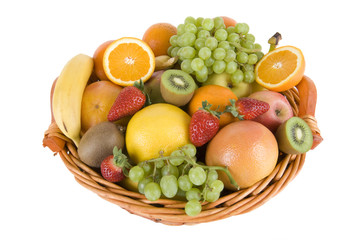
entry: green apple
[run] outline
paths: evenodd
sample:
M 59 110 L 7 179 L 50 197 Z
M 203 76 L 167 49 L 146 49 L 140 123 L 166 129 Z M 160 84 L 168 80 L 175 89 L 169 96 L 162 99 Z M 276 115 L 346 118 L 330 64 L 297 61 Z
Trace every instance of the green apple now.
M 203 87 L 205 85 L 219 85 L 231 89 L 235 95 L 239 98 L 242 97 L 246 97 L 251 94 L 251 84 L 243 82 L 237 83 L 239 84 L 234 84 L 232 83 L 230 74 L 226 73 L 224 73 L 218 74 L 214 73 L 209 76 L 209 77 L 207 81 L 203 83 Z

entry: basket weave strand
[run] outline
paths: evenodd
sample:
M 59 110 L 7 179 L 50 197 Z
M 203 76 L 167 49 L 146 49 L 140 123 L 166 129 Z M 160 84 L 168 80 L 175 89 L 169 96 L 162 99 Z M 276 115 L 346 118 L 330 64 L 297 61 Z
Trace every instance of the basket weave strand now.
M 202 212 L 198 215 L 194 217 L 187 216 L 184 211 L 185 202 L 171 199 L 160 199 L 154 202 L 148 201 L 143 194 L 130 191 L 116 184 L 104 180 L 100 173 L 89 167 L 80 160 L 75 145 L 69 138 L 65 137 L 55 123 L 52 123 L 49 128 L 45 133 L 46 136 L 52 136 L 60 138 L 65 141 L 65 146 L 59 153 L 60 158 L 79 184 L 88 189 L 107 201 L 117 205 L 131 213 L 154 221 L 169 225 L 191 225 L 219 220 L 249 212 L 261 206 L 284 189 L 297 175 L 304 165 L 306 154 L 291 155 L 289 154 L 280 154 L 278 162 L 276 166 L 270 175 L 252 186 L 235 192 L 230 192 L 220 197 L 216 202 L 210 203 L 204 202 L 202 208 Z M 283 92 L 291 105 L 295 116 L 298 116 L 299 94 L 296 88 L 291 89 Z M 320 133 L 316 120 L 313 116 L 303 116 L 302 118 L 308 123 L 312 130 Z

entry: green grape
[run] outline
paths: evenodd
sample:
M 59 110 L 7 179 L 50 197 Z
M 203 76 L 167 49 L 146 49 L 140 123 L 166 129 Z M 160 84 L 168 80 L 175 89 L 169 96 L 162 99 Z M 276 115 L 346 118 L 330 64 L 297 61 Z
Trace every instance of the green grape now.
M 178 52 L 180 48 L 181 47 L 174 47 L 171 51 L 170 56 L 172 57 L 176 57 Z
M 183 151 L 179 150 L 177 150 L 173 151 L 170 155 L 172 157 L 177 157 L 175 158 L 170 158 L 170 163 L 175 166 L 179 166 L 180 165 L 184 162 L 184 158 L 185 154 L 184 155 Z
M 245 48 L 250 50 L 255 49 L 255 44 L 251 42 L 247 41 L 241 41 L 241 46 Z
M 250 83 L 254 82 L 255 78 L 255 75 L 253 71 L 245 71 L 244 74 L 244 82 Z
M 212 191 L 207 189 L 207 190 L 204 191 L 204 199 L 208 202 L 214 202 L 219 199 L 220 195 L 220 192 Z
M 216 170 L 211 169 L 211 170 L 208 171 L 207 176 L 207 183 L 210 183 L 218 179 L 218 174 Z
M 205 42 L 205 46 L 209 48 L 211 50 L 212 50 L 216 49 L 218 44 L 218 40 L 214 37 L 209 37 L 207 38 L 206 38 Z
M 199 186 L 203 184 L 205 182 L 206 178 L 206 173 L 202 167 L 197 166 L 190 169 L 189 174 L 190 181 L 195 185 Z
M 186 32 L 184 33 L 177 38 L 177 43 L 180 47 L 193 46 L 195 42 L 196 38 L 196 37 L 194 33 Z
M 248 62 L 246 63 L 251 64 L 256 64 L 256 63 L 258 59 L 256 54 L 249 54 L 248 58 Z
M 238 66 L 236 62 L 232 61 L 233 62 L 228 62 L 226 65 L 226 67 L 225 72 L 231 74 L 235 73 L 235 72 L 238 68 Z
M 212 67 L 212 66 L 215 61 L 212 57 L 209 58 L 204 61 L 206 67 Z M 210 72 L 209 70 L 208 72 Z M 212 68 L 211 69 L 212 71 Z
M 185 59 L 190 59 L 194 58 L 196 54 L 196 50 L 192 47 L 188 46 L 184 47 L 183 47 L 179 50 L 178 54 L 180 58 L 181 57 Z
M 203 17 L 198 17 L 196 20 L 195 24 L 197 27 L 201 27 L 202 25 L 202 23 L 204 19 Z
M 150 178 L 144 178 L 138 182 L 138 189 L 139 193 L 144 194 L 144 189 L 147 184 L 147 183 L 152 182 L 152 179 Z
M 197 38 L 202 38 L 206 39 L 206 38 L 211 36 L 210 32 L 206 30 L 202 29 L 203 30 L 198 31 L 197 36 Z
M 159 199 L 161 195 L 161 189 L 159 184 L 155 182 L 151 182 L 147 183 L 144 189 L 144 193 L 146 198 L 151 201 L 155 201 Z
M 185 23 L 190 23 L 195 24 L 196 22 L 195 18 L 191 16 L 189 16 L 185 18 L 184 23 L 187 24 Z
M 264 53 L 259 51 L 260 52 L 255 52 L 256 56 L 257 54 L 258 62 L 264 55 Z
M 166 175 L 168 176 L 163 176 L 160 181 L 160 187 L 162 192 L 167 198 L 171 198 L 175 196 L 178 190 L 178 185 L 177 178 L 173 175 Z
M 213 51 L 212 55 L 215 60 L 223 60 L 225 58 L 226 54 L 226 53 L 225 49 L 221 48 L 217 48 Z
M 232 43 L 236 43 L 240 41 L 240 36 L 236 33 L 232 33 L 228 35 L 227 40 L 228 42 Z
M 226 29 L 228 33 L 229 34 L 237 32 L 236 31 L 234 26 L 230 26 Z
M 177 46 L 177 41 L 178 35 L 174 35 L 170 37 L 169 41 L 172 46 Z
M 224 183 L 220 180 L 217 179 L 210 183 L 209 187 L 213 190 L 211 191 L 218 192 L 220 193 L 224 188 Z
M 197 39 L 196 39 L 194 44 L 195 48 L 195 49 L 199 50 L 204 47 L 205 47 L 205 38 L 199 38 Z
M 170 57 L 171 55 L 171 51 L 176 47 L 171 45 L 167 50 L 167 53 Z
M 200 200 L 201 198 L 201 191 L 197 188 L 192 188 L 186 192 L 186 198 L 188 201 L 195 200 Z
M 262 50 L 262 46 L 258 43 L 255 43 L 254 45 L 255 49 Z
M 191 189 L 193 185 L 191 181 L 190 180 L 188 175 L 183 175 L 179 177 L 177 181 L 178 181 L 178 185 L 181 190 L 185 191 L 185 192 L 190 190 Z
M 182 175 L 187 174 L 191 167 L 191 165 L 186 162 L 185 162 L 179 166 L 178 167 L 179 175 Z
M 224 26 L 224 21 L 222 17 L 216 17 L 212 20 L 214 20 L 214 26 L 216 29 L 220 28 Z
M 182 61 L 181 64 L 181 70 L 183 70 L 185 72 L 190 74 L 194 72 L 193 71 L 191 67 L 191 61 L 193 60 L 189 59 L 186 59 Z
M 189 143 L 190 144 L 187 144 L 182 147 L 181 148 L 182 151 L 187 155 L 191 157 L 195 157 L 196 155 L 197 150 L 195 146 L 193 144 Z
M 177 167 L 171 164 L 167 164 L 162 168 L 161 169 L 161 174 L 162 176 L 173 175 L 177 178 L 179 176 L 179 172 Z
M 229 62 L 228 63 L 236 60 L 236 55 L 235 51 L 234 51 L 230 49 L 226 50 L 226 55 L 224 59 L 225 62 Z
M 211 73 L 212 75 L 213 73 L 212 67 L 206 67 L 208 68 L 208 73 L 210 77 Z
M 202 23 L 203 30 L 204 29 L 210 31 L 214 28 L 214 20 L 210 18 L 205 18 Z
M 215 31 L 214 36 L 218 41 L 225 41 L 227 38 L 228 34 L 226 30 L 224 29 L 219 29 Z
M 203 47 L 199 50 L 198 55 L 201 59 L 205 60 L 211 57 L 212 51 L 211 52 L 210 48 L 206 47 Z
M 191 23 L 186 23 L 185 26 L 185 32 L 189 32 L 195 34 L 197 33 L 197 28 L 195 24 Z
M 138 182 L 144 178 L 145 173 L 144 169 L 139 166 L 135 166 L 131 168 L 129 172 L 129 178 L 134 182 Z
M 162 160 L 157 161 L 155 163 L 155 167 L 158 168 L 162 168 L 165 164 L 166 163 Z
M 242 82 L 244 78 L 244 74 L 242 70 L 238 69 L 231 75 L 231 81 L 234 85 L 235 84 Z
M 193 199 L 193 200 L 188 201 L 185 206 L 185 211 L 188 216 L 195 216 L 199 214 L 201 212 L 202 208 L 201 203 L 197 200 Z
M 254 72 L 254 65 L 250 64 L 245 64 L 243 66 L 242 64 L 242 69 L 245 73 L 245 71 L 250 71 Z
M 247 34 L 249 30 L 249 26 L 245 23 L 238 23 L 235 25 L 235 29 L 236 33 L 243 34 Z
M 204 64 L 204 61 L 200 58 L 194 58 L 191 63 L 191 66 L 194 71 L 199 71 L 203 68 Z
M 238 52 L 236 58 L 236 60 L 240 63 L 247 63 L 248 59 L 248 54 L 244 52 Z
M 182 35 L 185 31 L 185 24 L 179 24 L 177 27 L 177 35 Z
M 195 73 L 196 79 L 200 82 L 205 82 L 207 80 L 208 76 L 208 70 L 206 66 L 204 65 L 201 69 L 200 71 L 196 71 Z
M 225 71 L 226 65 L 225 61 L 221 60 L 215 60 L 215 61 L 212 66 L 213 71 L 218 74 L 219 74 Z
M 246 41 L 254 43 L 255 41 L 255 36 L 253 34 L 247 33 L 249 34 L 245 34 L 245 37 Z
M 144 171 L 144 175 L 147 176 L 151 174 L 153 172 L 154 168 L 154 164 L 146 162 L 146 161 L 139 163 L 139 165 Z
M 222 49 L 229 50 L 230 49 L 230 45 L 228 41 L 223 41 L 219 42 L 217 47 L 220 48 L 224 48 Z

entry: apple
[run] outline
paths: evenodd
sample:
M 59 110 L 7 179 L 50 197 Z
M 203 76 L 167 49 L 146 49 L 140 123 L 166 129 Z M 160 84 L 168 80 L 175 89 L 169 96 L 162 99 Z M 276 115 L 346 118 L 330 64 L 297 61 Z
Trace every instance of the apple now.
M 103 80 L 105 81 L 99 81 L 89 84 L 85 89 L 83 95 L 81 110 L 81 119 L 82 133 L 84 133 L 91 127 L 101 122 L 107 121 L 107 117 L 108 113 L 114 102 L 116 98 L 122 89 L 122 87 L 113 83 L 109 81 Z
M 209 77 L 207 81 L 203 83 L 203 87 L 205 85 L 219 85 L 225 87 L 230 88 L 238 98 L 243 97 L 245 97 L 251 94 L 251 84 L 243 82 L 237 83 L 239 84 L 234 84 L 232 83 L 230 74 L 226 73 L 224 73 L 218 74 L 214 73 L 209 76 Z
M 259 122 L 265 126 L 271 131 L 275 133 L 278 127 L 284 122 L 293 116 L 293 111 L 291 106 L 285 96 L 280 93 L 267 90 L 263 90 L 265 91 L 260 91 L 250 94 L 249 97 L 263 101 L 269 103 L 270 107 L 268 111 L 252 120 Z
M 151 77 L 145 82 L 144 86 L 144 90 L 149 96 L 151 103 L 164 103 L 165 101 L 162 96 L 160 91 L 160 87 L 161 77 L 164 72 L 164 70 L 160 70 L 153 73 Z

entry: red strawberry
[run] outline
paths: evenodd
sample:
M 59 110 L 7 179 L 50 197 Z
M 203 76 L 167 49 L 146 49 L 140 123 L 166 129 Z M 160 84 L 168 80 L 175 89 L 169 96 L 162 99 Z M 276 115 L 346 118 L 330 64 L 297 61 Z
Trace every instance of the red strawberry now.
M 110 110 L 107 116 L 107 119 L 112 122 L 121 119 L 122 117 L 129 116 L 134 114 L 142 108 L 148 99 L 146 95 L 143 91 L 144 85 L 141 79 L 140 82 L 141 83 L 135 82 L 134 86 L 128 86 L 121 90 Z
M 193 144 L 197 147 L 199 147 L 205 144 L 211 140 L 215 136 L 219 129 L 219 123 L 220 113 L 216 111 L 210 110 L 211 104 L 208 104 L 207 101 L 202 102 L 203 107 L 198 110 L 193 114 L 190 122 L 189 131 L 190 139 Z
M 225 112 L 229 112 L 233 114 L 234 117 L 238 117 L 241 120 L 250 120 L 268 111 L 270 107 L 270 105 L 266 102 L 246 97 L 242 97 L 244 98 L 240 98 L 236 101 L 236 103 L 234 99 L 230 99 L 231 105 L 226 107 Z
M 111 155 L 107 157 L 102 161 L 101 166 L 101 173 L 104 178 L 105 179 L 110 182 L 118 182 L 122 181 L 128 174 L 128 170 L 132 167 L 131 166 L 128 161 L 127 156 L 123 154 L 121 148 L 120 150 L 115 146 L 113 150 L 113 155 Z

